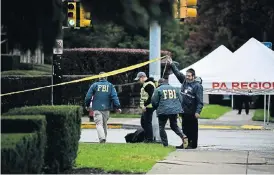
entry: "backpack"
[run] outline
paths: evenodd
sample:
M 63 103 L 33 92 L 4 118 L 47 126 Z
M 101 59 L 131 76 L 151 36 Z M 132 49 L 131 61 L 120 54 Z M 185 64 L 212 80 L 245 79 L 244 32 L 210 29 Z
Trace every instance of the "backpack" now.
M 141 128 L 137 129 L 134 133 L 130 133 L 125 136 L 126 143 L 139 143 L 144 141 L 145 137 L 144 130 Z

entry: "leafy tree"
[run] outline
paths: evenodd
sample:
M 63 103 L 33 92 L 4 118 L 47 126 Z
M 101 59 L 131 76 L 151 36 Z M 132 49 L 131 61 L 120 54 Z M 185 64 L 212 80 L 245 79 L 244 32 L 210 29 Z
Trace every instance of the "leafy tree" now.
M 88 31 L 82 30 L 67 30 L 65 33 L 64 43 L 66 47 L 72 48 L 77 47 L 92 47 L 115 48 L 130 48 L 149 49 L 149 36 L 138 35 L 134 35 L 127 33 L 125 28 L 112 23 L 105 23 L 99 22 L 94 21 L 94 30 L 91 32 L 89 29 Z M 188 25 L 180 24 L 176 21 L 172 21 L 162 26 L 161 39 L 161 49 L 166 50 L 172 52 L 173 58 L 177 61 L 183 66 L 187 66 L 197 60 L 191 56 L 187 56 L 184 47 L 184 43 L 189 36 L 189 31 L 193 30 L 193 25 Z
M 10 48 L 19 47 L 23 51 L 30 50 L 34 51 L 37 46 L 42 45 L 46 53 L 52 52 L 52 48 L 56 38 L 59 32 L 60 25 L 62 21 L 62 0 L 47 0 L 41 1 L 31 0 L 27 1 L 7 0 L 3 0 L 2 3 L 1 13 L 2 15 L 2 27 L 7 34 L 8 41 Z
M 252 0 L 228 0 L 220 1 L 208 0 L 200 1 L 200 7 L 198 11 L 199 17 L 194 21 L 189 22 L 197 25 L 197 29 L 190 33 L 190 36 L 186 43 L 186 49 L 190 51 L 190 53 L 198 55 L 202 57 L 209 53 L 217 47 L 223 44 L 231 50 L 234 51 L 237 49 L 250 38 L 253 37 L 260 41 L 266 40 L 274 42 L 274 36 L 273 32 L 274 26 L 274 1 L 270 0 L 264 0 L 260 1 Z
M 2 26 L 7 33 L 9 43 L 11 48 L 18 47 L 22 50 L 30 50 L 34 51 L 37 46 L 41 45 L 47 55 L 51 53 L 55 40 L 59 33 L 60 26 L 64 18 L 62 2 L 61 0 L 48 0 L 38 1 L 32 0 L 26 1 L 4 0 L 2 2 Z M 146 34 L 149 24 L 153 19 L 163 24 L 167 21 L 172 20 L 172 9 L 173 0 L 109 0 L 105 1 L 93 0 L 82 0 L 84 7 L 85 8 L 90 10 L 93 18 L 103 22 L 113 22 L 126 27 L 126 30 L 131 32 L 131 34 L 141 33 Z

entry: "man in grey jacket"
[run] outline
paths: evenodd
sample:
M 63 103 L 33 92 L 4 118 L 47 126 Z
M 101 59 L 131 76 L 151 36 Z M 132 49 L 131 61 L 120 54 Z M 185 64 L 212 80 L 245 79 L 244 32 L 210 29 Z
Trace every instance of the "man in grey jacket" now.
M 203 88 L 201 84 L 203 82 L 196 81 L 195 78 L 196 78 L 195 71 L 192 69 L 188 69 L 185 75 L 179 71 L 179 70 L 174 63 L 173 63 L 171 58 L 167 59 L 171 65 L 171 68 L 173 72 L 182 85 L 181 86 L 181 93 L 183 98 L 182 103 L 183 112 L 182 115 L 182 125 L 183 131 L 187 136 L 189 141 L 189 145 L 188 147 L 189 149 L 193 149 L 197 148 L 198 142 L 198 119 L 203 108 Z
M 182 145 L 175 147 L 178 149 L 182 149 L 186 147 L 188 143 L 187 138 L 182 132 L 178 126 L 177 123 L 177 118 L 179 113 L 182 113 L 181 101 L 182 99 L 179 90 L 169 85 L 165 79 L 160 79 L 159 82 L 159 86 L 154 92 L 152 98 L 152 104 L 153 108 L 157 110 L 157 112 L 159 123 L 160 136 L 163 144 L 164 146 L 168 146 L 168 141 L 167 136 L 165 130 L 165 126 L 168 119 L 170 122 L 170 126 L 173 131 L 182 139 Z

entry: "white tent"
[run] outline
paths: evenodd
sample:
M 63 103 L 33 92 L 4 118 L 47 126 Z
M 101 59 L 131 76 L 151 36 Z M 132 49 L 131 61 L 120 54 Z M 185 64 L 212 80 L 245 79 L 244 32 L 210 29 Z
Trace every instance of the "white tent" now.
M 232 56 L 232 52 L 224 46 L 222 45 L 203 58 L 195 63 L 187 67 L 180 71 L 181 72 L 185 74 L 187 69 L 192 68 L 195 70 L 197 76 L 201 77 L 203 81 L 203 84 L 204 88 L 206 94 L 209 91 L 206 89 L 211 89 L 212 82 L 220 75 L 216 74 L 216 70 L 218 65 L 222 65 L 224 61 L 228 59 Z M 173 73 L 172 75 L 169 75 L 169 84 L 176 87 L 180 87 L 182 85 L 181 84 Z
M 202 77 L 203 81 L 204 93 L 213 94 L 232 94 L 230 95 L 237 94 L 265 95 L 265 104 L 264 111 L 266 111 L 266 99 L 266 95 L 274 95 L 274 56 L 273 51 L 266 47 L 260 42 L 253 38 L 250 39 L 236 51 L 228 56 L 223 58 L 218 61 L 212 61 L 214 57 L 210 59 L 204 59 L 188 67 L 181 71 L 181 72 L 185 73 L 186 69 L 190 68 L 190 67 L 194 68 L 197 73 L 197 75 Z M 170 84 L 173 85 L 178 86 L 178 79 L 177 82 L 174 79 L 174 75 L 170 75 Z M 266 112 L 264 114 L 264 125 L 265 127 L 266 116 Z M 268 101 L 268 107 L 270 102 L 270 97 Z M 212 56 L 213 52 L 207 56 Z M 203 61 L 203 64 L 199 63 Z M 269 111 L 268 113 L 268 119 L 269 117 Z
M 227 61 L 223 62 L 225 66 L 222 67 L 222 69 L 217 69 L 217 75 L 222 75 L 215 79 L 215 81 L 212 85 L 212 89 L 226 91 L 226 94 L 249 93 L 251 89 L 252 94 L 274 94 L 274 55 L 270 49 L 266 47 L 260 42 L 253 38 L 250 39 L 236 51 L 234 52 L 232 57 Z

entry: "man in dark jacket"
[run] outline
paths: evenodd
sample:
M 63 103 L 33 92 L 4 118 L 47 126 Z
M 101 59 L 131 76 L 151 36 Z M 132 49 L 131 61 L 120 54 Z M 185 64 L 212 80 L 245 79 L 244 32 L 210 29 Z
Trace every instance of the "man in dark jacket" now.
M 94 112 L 94 120 L 96 124 L 96 127 L 100 143 L 104 143 L 106 142 L 107 132 L 107 121 L 108 121 L 111 108 L 113 102 L 114 107 L 120 112 L 121 112 L 119 99 L 118 98 L 116 90 L 113 85 L 109 82 L 107 81 L 106 77 L 101 77 L 98 82 L 93 83 L 90 87 L 86 95 L 85 100 L 86 109 L 89 110 L 90 103 L 92 98 L 92 109 Z M 104 72 L 99 73 L 104 75 Z
M 153 78 L 148 78 L 144 72 L 139 72 L 136 77 L 135 80 L 135 81 L 139 81 L 142 85 L 142 87 L 140 93 L 140 109 L 141 107 L 143 114 L 142 112 L 141 121 L 141 125 L 144 130 L 145 134 L 145 142 L 153 142 L 153 137 L 152 122 L 152 118 L 154 110 L 151 103 L 151 98 L 153 94 L 155 87 L 155 83 Z
M 246 95 L 239 95 L 238 100 L 239 100 L 238 103 L 238 114 L 241 115 L 242 110 L 243 106 L 244 103 L 245 109 L 246 115 L 250 114 L 249 113 L 249 106 L 250 108 L 249 104 L 251 101 L 251 100 L 250 96 Z
M 183 131 L 187 136 L 189 141 L 189 145 L 188 147 L 189 149 L 193 148 L 193 149 L 197 148 L 198 142 L 198 119 L 202 110 L 203 106 L 203 88 L 201 84 L 197 81 L 195 81 L 195 71 L 192 69 L 188 69 L 185 75 L 179 71 L 179 70 L 174 63 L 173 63 L 171 58 L 167 59 L 171 65 L 171 68 L 173 72 L 182 85 L 181 88 L 181 93 L 183 98 L 182 103 L 183 112 L 182 115 L 182 125 Z
M 159 82 L 159 86 L 154 92 L 152 99 L 152 104 L 153 108 L 157 110 L 157 114 L 159 122 L 159 126 L 161 139 L 164 146 L 168 146 L 168 140 L 167 135 L 165 131 L 165 126 L 168 119 L 170 122 L 170 126 L 173 131 L 182 139 L 182 145 L 176 147 L 176 148 L 181 149 L 185 148 L 187 145 L 187 138 L 182 132 L 178 126 L 177 124 L 177 120 L 178 114 L 182 113 L 182 105 L 181 107 L 182 98 L 179 90 L 169 85 L 165 79 L 160 79 Z

